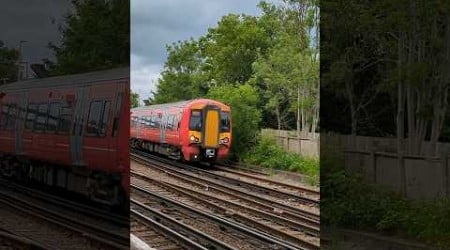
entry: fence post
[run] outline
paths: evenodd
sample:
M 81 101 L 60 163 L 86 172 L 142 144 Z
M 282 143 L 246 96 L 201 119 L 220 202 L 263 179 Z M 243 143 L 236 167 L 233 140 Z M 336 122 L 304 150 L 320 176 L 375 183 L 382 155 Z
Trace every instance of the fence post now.
M 448 161 L 448 157 L 443 152 L 441 160 L 442 158 L 443 181 L 445 196 L 447 198 L 449 198 L 449 180 Z
M 406 172 L 404 158 L 403 152 L 401 152 L 398 154 L 398 158 L 400 169 L 400 184 L 401 194 L 404 196 L 406 196 Z
M 289 153 L 290 144 L 289 139 L 290 139 L 288 135 L 286 136 L 287 142 L 287 150 Z
M 377 181 L 377 173 L 376 160 L 376 156 L 375 151 L 372 150 L 371 153 L 370 158 L 371 156 L 371 161 L 373 172 L 373 182 L 376 183 Z
M 298 142 L 298 149 L 297 147 L 299 155 L 302 155 L 302 142 L 301 138 L 297 138 Z

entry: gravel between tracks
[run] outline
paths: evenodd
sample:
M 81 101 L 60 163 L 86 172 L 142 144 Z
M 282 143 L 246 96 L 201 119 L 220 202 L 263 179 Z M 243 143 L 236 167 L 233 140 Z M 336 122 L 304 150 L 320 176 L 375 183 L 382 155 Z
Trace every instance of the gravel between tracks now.
M 7 206 L 1 205 L 0 208 L 0 228 L 19 236 L 35 241 L 54 249 L 109 249 L 98 242 L 94 242 L 80 234 L 50 223 L 42 219 L 33 217 L 27 214 L 14 210 Z

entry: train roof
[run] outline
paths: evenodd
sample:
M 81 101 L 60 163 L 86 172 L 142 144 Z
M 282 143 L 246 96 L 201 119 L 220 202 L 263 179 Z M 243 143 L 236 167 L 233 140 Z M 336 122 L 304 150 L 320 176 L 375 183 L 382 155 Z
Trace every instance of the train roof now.
M 75 84 L 91 84 L 96 82 L 100 82 L 112 80 L 129 79 L 130 73 L 130 67 L 120 67 L 122 68 L 117 68 L 99 71 L 69 75 L 58 76 L 43 78 L 31 79 L 15 82 L 0 85 L 0 91 L 5 90 L 27 89 L 34 88 L 44 87 L 65 86 L 72 86 Z
M 182 108 L 189 107 L 195 104 L 205 103 L 212 103 L 221 105 L 225 106 L 229 107 L 228 106 L 216 100 L 201 98 L 197 99 L 194 99 L 181 101 L 169 103 L 162 104 L 158 104 L 147 106 L 133 108 L 132 111 L 143 111 L 152 109 L 156 109 L 173 108 Z

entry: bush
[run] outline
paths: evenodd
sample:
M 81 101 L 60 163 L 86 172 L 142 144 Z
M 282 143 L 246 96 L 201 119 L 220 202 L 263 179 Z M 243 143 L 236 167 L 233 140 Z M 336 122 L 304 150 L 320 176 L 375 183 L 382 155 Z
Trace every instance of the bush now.
M 275 139 L 269 136 L 262 136 L 259 140 L 255 147 L 246 154 L 244 158 L 244 161 L 251 164 L 260 165 L 267 168 L 276 169 L 286 170 L 300 173 L 311 177 L 317 181 L 319 176 L 319 168 L 318 159 L 312 158 L 303 157 L 297 154 L 286 152 L 281 146 L 277 145 Z
M 321 223 L 325 225 L 329 225 L 347 228 L 372 231 L 374 230 L 391 235 L 396 234 L 403 237 L 412 238 L 431 244 L 438 245 L 446 249 L 450 247 L 450 200 L 446 199 L 441 199 L 430 201 L 415 201 L 404 198 L 388 190 L 375 185 L 366 183 L 360 176 L 347 174 L 342 170 L 334 170 L 322 174 L 321 201 Z

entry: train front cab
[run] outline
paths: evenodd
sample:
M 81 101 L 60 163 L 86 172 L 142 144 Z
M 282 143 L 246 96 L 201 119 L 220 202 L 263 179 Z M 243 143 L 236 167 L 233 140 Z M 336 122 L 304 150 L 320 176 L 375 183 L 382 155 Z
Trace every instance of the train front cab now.
M 191 106 L 189 117 L 189 127 L 188 134 L 189 146 L 183 148 L 183 156 L 186 161 L 198 161 L 214 163 L 217 160 L 225 158 L 228 154 L 231 143 L 231 127 L 230 110 L 228 106 L 210 105 L 205 105 L 203 106 L 197 105 L 192 107 Z

